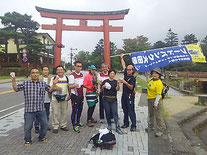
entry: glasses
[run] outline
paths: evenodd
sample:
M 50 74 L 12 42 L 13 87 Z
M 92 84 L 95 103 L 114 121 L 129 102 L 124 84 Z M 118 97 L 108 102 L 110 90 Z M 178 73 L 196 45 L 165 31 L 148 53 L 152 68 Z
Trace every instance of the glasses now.
M 127 69 L 127 71 L 132 71 L 132 69 Z
M 82 68 L 82 66 L 81 66 L 77 66 L 75 67 Z

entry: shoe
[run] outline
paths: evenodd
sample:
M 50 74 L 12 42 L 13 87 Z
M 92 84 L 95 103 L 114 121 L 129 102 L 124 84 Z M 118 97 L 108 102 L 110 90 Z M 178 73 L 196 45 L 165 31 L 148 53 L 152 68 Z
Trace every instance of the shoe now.
M 58 129 L 53 129 L 53 133 L 58 133 Z
M 84 124 L 80 122 L 76 124 L 78 125 L 76 126 L 83 127 L 84 125 Z
M 91 120 L 88 120 L 86 124 L 87 126 L 91 127 L 95 126 L 94 125 Z
M 131 127 L 130 130 L 132 132 L 136 131 L 136 127 Z
M 112 125 L 111 127 L 110 125 L 106 128 L 111 131 L 112 129 Z
M 163 132 L 159 131 L 161 132 L 158 132 L 154 135 L 157 137 L 159 137 L 163 135 Z
M 95 119 L 91 118 L 91 122 L 93 123 L 97 123 L 97 121 Z
M 35 133 L 38 133 L 36 134 L 40 133 L 40 131 L 39 127 L 35 127 Z
M 64 131 L 68 131 L 70 130 L 66 127 L 60 129 Z
M 73 128 L 74 132 L 79 133 L 80 133 L 79 126 L 74 126 Z
M 118 128 L 117 126 L 116 131 L 119 135 L 120 134 L 124 134 L 124 133 L 119 126 Z
M 100 123 L 104 123 L 104 119 L 100 119 L 99 123 L 100 121 Z
M 148 132 L 154 130 L 154 128 L 152 127 L 148 127 L 144 129 L 146 130 L 144 131 Z
M 48 127 L 47 131 L 50 131 L 52 129 Z
M 44 143 L 48 142 L 47 138 L 42 138 L 44 139 L 39 140 L 39 142 L 43 142 Z
M 25 141 L 25 146 L 28 146 L 26 147 L 31 146 L 31 142 Z
M 124 125 L 122 125 L 121 128 L 128 128 L 130 126 Z

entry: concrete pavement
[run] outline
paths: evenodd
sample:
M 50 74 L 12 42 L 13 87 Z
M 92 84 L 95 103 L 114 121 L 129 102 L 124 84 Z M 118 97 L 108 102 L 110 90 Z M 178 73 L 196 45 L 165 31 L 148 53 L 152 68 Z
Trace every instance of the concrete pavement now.
M 59 154 L 69 155 L 90 154 L 115 154 L 119 155 L 131 154 L 137 155 L 138 154 L 148 154 L 148 135 L 144 130 L 147 125 L 147 107 L 145 106 L 140 107 L 138 104 L 140 100 L 140 95 L 142 94 L 137 94 L 136 101 L 137 128 L 137 131 L 132 133 L 127 129 L 124 131 L 128 133 L 123 135 L 118 135 L 114 132 L 117 139 L 117 143 L 113 149 L 114 150 L 101 150 L 98 148 L 96 149 L 92 148 L 92 142 L 88 144 L 88 140 L 93 136 L 93 134 L 97 133 L 99 128 L 105 128 L 108 124 L 102 124 L 98 123 L 92 128 L 85 126 L 79 130 L 82 131 L 78 134 L 73 132 L 71 123 L 70 119 L 71 107 L 70 102 L 68 109 L 68 123 L 69 131 L 67 132 L 61 131 L 57 134 L 55 134 L 50 131 L 47 133 L 48 141 L 47 143 L 41 143 L 36 140 L 38 135 L 34 133 L 34 129 L 32 132 L 33 142 L 29 148 L 24 146 L 23 117 L 23 109 L 18 110 L 17 112 L 7 117 L 0 120 L 0 154 L 6 155 L 27 154 L 31 155 L 34 154 L 48 154 L 52 155 Z M 86 124 L 86 118 L 87 106 L 85 103 L 81 121 Z M 119 93 L 119 110 L 120 122 L 122 125 L 123 119 L 123 114 L 120 105 L 120 97 L 121 93 Z M 98 119 L 98 105 L 94 113 L 94 118 Z

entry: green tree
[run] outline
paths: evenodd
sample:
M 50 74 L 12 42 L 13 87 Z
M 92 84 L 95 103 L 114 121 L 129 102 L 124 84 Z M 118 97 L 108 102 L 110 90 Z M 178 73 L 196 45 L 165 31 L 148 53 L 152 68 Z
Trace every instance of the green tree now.
M 1 22 L 5 27 L 5 28 L 11 32 L 13 37 L 15 41 L 16 46 L 19 58 L 19 62 L 20 66 L 22 66 L 22 62 L 19 45 L 19 41 L 20 39 L 24 40 L 27 45 L 29 44 L 29 40 L 33 35 L 34 37 L 35 31 L 39 28 L 39 24 L 31 19 L 32 17 L 25 14 L 23 15 L 16 12 L 11 12 L 13 13 L 7 12 L 9 13 L 5 13 L 4 16 L 0 16 Z M 27 46 L 26 48 L 28 48 Z
M 191 44 L 199 42 L 198 41 L 197 37 L 193 34 L 189 34 L 185 35 L 183 40 L 182 41 L 182 45 Z
M 143 36 L 143 35 L 139 36 L 135 37 L 137 38 L 132 39 L 128 38 L 130 39 L 123 39 L 124 45 L 123 44 L 123 48 L 125 52 L 126 53 L 130 53 L 134 52 L 147 50 L 151 48 L 149 41 L 148 43 L 148 38 Z
M 8 41 L 12 36 L 11 32 L 4 28 L 2 29 L 0 29 L 0 38 L 2 43 L 4 43 L 5 47 L 5 49 L 3 50 L 5 53 L 5 61 L 8 62 Z
M 155 49 L 162 48 L 166 47 L 166 46 L 165 42 L 161 41 L 158 41 L 154 43 L 152 48 Z
M 165 39 L 166 45 L 166 47 L 177 46 L 178 44 L 178 35 L 171 30 L 171 27 L 168 31 L 167 35 Z
M 101 38 L 95 47 L 95 49 L 92 53 L 90 58 L 91 64 L 93 64 L 98 68 L 100 69 L 101 67 L 101 65 L 104 61 L 104 40 L 102 39 Z M 117 49 L 116 45 L 114 44 L 116 43 L 110 42 L 110 52 L 111 56 L 113 53 L 114 55 Z
M 74 58 L 81 61 L 82 62 L 83 68 L 81 69 L 87 69 L 90 64 L 90 58 L 91 56 L 89 52 L 87 51 L 79 51 L 77 55 L 76 54 Z
M 130 53 L 134 52 L 143 51 L 151 49 L 151 44 L 148 42 L 148 38 L 142 35 L 140 36 L 135 37 L 137 38 L 132 39 L 128 38 L 130 39 L 123 39 L 124 43 L 123 48 L 123 53 Z M 127 65 L 132 64 L 131 60 L 129 55 L 128 55 L 124 56 L 124 57 L 126 64 Z

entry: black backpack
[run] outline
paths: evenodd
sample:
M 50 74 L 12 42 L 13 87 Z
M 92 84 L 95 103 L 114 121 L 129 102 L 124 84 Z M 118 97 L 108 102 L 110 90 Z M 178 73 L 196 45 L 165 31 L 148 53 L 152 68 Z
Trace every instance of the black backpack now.
M 116 139 L 114 134 L 111 132 L 108 133 L 103 135 L 99 141 L 99 137 L 100 133 L 97 134 L 93 136 L 90 140 L 90 141 L 93 140 L 93 143 L 95 147 L 100 147 L 102 149 L 109 149 L 111 150 L 116 143 Z

